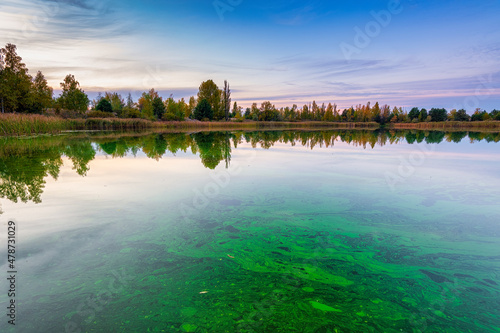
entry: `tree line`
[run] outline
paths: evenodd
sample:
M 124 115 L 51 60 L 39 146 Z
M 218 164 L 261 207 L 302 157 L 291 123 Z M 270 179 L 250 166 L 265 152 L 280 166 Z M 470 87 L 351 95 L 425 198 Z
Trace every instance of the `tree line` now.
M 472 116 L 463 109 L 447 111 L 443 108 L 422 109 L 415 107 L 408 112 L 401 107 L 381 105 L 377 102 L 372 106 L 370 102 L 341 110 L 333 103 L 319 105 L 314 101 L 299 108 L 295 103 L 292 107 L 277 108 L 269 101 L 262 102 L 260 107 L 256 102 L 244 110 L 237 102 L 231 103 L 231 90 L 228 82 L 224 80 L 224 86 L 221 90 L 213 80 L 202 81 L 196 96 L 191 96 L 187 102 L 184 98 L 176 101 L 172 95 L 165 100 L 154 88 L 143 93 L 135 103 L 130 93 L 124 99 L 119 93 L 111 92 L 99 93 L 96 99 L 90 100 L 88 96 L 81 88 L 74 75 L 68 74 L 60 84 L 62 92 L 58 97 L 53 97 L 53 89 L 49 87 L 45 78 L 40 70 L 33 78 L 17 53 L 15 44 L 8 44 L 0 50 L 0 105 L 2 113 L 43 113 L 50 109 L 57 114 L 69 111 L 81 116 L 96 117 L 142 118 L 152 120 L 181 121 L 188 119 L 215 121 L 235 119 L 239 121 L 247 120 L 262 121 L 292 121 L 357 122 L 376 122 L 380 124 L 403 122 L 477 121 L 500 120 L 500 111 L 495 109 L 490 112 L 477 108 Z

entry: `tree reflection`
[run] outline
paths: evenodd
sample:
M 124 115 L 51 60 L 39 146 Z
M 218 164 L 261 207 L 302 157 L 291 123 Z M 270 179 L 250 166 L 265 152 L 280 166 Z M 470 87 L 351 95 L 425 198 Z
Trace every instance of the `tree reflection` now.
M 468 136 L 471 142 L 485 141 L 490 142 L 500 142 L 500 133 L 468 132 L 412 131 L 326 130 L 315 131 L 293 130 L 285 131 L 266 131 L 202 132 L 191 134 L 182 134 L 168 133 L 144 135 L 125 134 L 96 138 L 89 137 L 79 138 L 62 136 L 28 139 L 3 139 L 0 143 L 0 197 L 16 202 L 20 201 L 40 203 L 47 177 L 58 179 L 64 156 L 73 164 L 73 168 L 79 176 L 86 176 L 90 169 L 90 162 L 95 159 L 98 152 L 116 159 L 130 155 L 136 156 L 140 151 L 149 158 L 159 161 L 168 153 L 175 154 L 180 152 L 198 154 L 205 168 L 214 169 L 222 163 L 227 169 L 230 165 L 232 150 L 245 142 L 255 148 L 270 149 L 278 143 L 294 146 L 299 145 L 312 149 L 320 147 L 333 147 L 339 141 L 366 149 L 389 144 L 398 144 L 404 142 L 411 144 L 418 144 L 424 142 L 428 144 L 438 144 L 444 141 L 459 143 Z
M 221 161 L 225 160 L 226 167 L 229 167 L 231 156 L 231 145 L 230 140 L 231 134 L 227 132 L 208 132 L 204 133 L 196 133 L 192 135 L 194 142 L 197 146 L 201 160 L 204 166 L 210 169 L 215 169 Z

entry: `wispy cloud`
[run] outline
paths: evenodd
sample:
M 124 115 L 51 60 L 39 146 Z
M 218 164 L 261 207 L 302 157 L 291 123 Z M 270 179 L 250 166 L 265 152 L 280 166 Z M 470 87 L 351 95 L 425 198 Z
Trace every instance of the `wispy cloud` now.
M 384 9 L 388 2 L 375 3 L 371 1 L 341 2 L 310 0 L 244 1 L 229 14 L 224 22 L 220 22 L 210 1 L 159 1 L 137 2 L 130 0 L 3 0 L 0 4 L 0 43 L 17 43 L 19 53 L 32 72 L 42 70 L 52 86 L 56 88 L 67 73 L 74 74 L 87 91 L 143 91 L 153 87 L 167 94 L 194 94 L 202 80 L 211 79 L 220 84 L 227 78 L 233 88 L 233 99 L 247 104 L 253 101 L 270 100 L 278 105 L 311 102 L 336 102 L 344 107 L 369 101 L 403 105 L 435 103 L 439 106 L 449 107 L 466 96 L 475 95 L 481 76 L 495 73 L 488 98 L 479 100 L 488 105 L 500 104 L 499 88 L 500 49 L 497 13 L 500 8 L 498 1 L 489 1 L 487 5 L 465 0 L 459 6 L 420 0 L 405 1 L 406 10 L 398 16 L 398 24 L 391 24 L 362 52 L 349 62 L 343 58 L 338 46 L 341 41 L 354 39 L 354 26 L 362 28 L 371 20 L 370 11 Z

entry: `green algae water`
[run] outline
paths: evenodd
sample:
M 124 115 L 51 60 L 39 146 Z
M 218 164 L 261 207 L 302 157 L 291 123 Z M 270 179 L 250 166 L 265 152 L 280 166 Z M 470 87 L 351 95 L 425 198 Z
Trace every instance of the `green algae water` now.
M 4 139 L 0 148 L 1 258 L 1 332 L 416 332 L 500 332 L 500 134 L 466 132 L 268 131 L 264 132 L 224 132 L 177 134 L 81 134 L 39 138 Z M 7 241 L 8 220 L 16 224 L 15 326 L 9 324 Z

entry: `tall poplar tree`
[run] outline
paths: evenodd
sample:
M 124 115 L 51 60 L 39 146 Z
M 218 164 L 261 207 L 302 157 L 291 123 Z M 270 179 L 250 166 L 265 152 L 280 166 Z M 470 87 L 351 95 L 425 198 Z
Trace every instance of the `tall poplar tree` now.
M 224 84 L 224 88 L 222 98 L 222 103 L 224 110 L 225 120 L 227 121 L 229 120 L 230 112 L 230 108 L 231 100 L 230 96 L 231 94 L 228 82 L 225 79 Z

